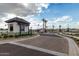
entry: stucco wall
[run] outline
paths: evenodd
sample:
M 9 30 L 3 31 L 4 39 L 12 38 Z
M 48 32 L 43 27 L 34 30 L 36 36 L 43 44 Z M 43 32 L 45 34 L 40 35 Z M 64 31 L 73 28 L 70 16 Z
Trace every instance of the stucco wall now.
M 28 27 L 30 26 L 26 26 L 25 28 L 25 32 L 28 32 Z
M 20 31 L 19 25 L 15 22 L 11 22 L 13 23 L 8 23 L 8 32 L 11 32 L 10 30 L 10 24 L 13 24 L 13 29 L 12 33 L 13 31 L 15 33 Z M 23 32 L 28 32 L 28 26 L 25 26 L 25 31 Z
M 15 22 L 11 22 L 13 23 L 8 23 L 8 32 L 11 32 L 10 29 L 10 24 L 13 24 L 13 31 L 12 32 L 17 33 L 15 32 L 19 32 L 19 27 L 17 23 Z

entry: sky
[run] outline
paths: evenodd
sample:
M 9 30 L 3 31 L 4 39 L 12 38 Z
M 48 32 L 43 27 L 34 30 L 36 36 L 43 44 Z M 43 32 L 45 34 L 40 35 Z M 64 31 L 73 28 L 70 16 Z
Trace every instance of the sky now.
M 56 28 L 58 28 L 60 24 L 62 27 L 63 28 L 67 28 L 69 26 L 71 28 L 79 28 L 79 3 L 0 3 L 0 28 L 7 28 L 8 27 L 6 22 L 5 24 L 6 19 L 7 20 L 15 17 L 19 17 L 22 18 L 31 23 L 30 26 L 31 27 L 34 29 L 41 28 L 43 27 L 42 20 L 43 18 L 47 20 L 47 28 L 52 28 L 53 24 L 55 27 Z M 39 27 L 38 25 L 39 23 Z

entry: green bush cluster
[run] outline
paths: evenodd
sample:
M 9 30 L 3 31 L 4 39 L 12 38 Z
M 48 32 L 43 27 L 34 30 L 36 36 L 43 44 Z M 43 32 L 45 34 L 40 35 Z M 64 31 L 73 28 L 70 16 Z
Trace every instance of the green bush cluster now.
M 5 34 L 5 32 L 3 35 L 3 32 L 0 36 L 0 38 L 5 38 L 3 39 L 10 38 L 17 38 L 23 36 L 29 36 L 33 35 L 31 31 L 28 33 L 29 32 L 25 33 L 21 33 L 20 35 L 20 33 L 8 34 L 9 33 Z
M 8 35 L 7 34 L 3 34 L 2 37 L 6 39 L 7 37 L 8 39 Z
M 20 36 L 16 34 L 15 33 L 14 37 L 17 38 Z

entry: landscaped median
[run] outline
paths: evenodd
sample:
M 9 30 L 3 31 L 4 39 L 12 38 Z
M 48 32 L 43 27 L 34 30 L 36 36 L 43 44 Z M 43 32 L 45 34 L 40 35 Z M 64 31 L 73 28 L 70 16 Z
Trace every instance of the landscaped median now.
M 74 40 L 77 44 L 79 47 L 79 37 L 70 35 L 66 35 L 69 37 L 73 39 L 74 39 Z
M 68 41 L 69 50 L 69 54 L 68 52 L 69 56 L 79 56 L 79 47 L 77 46 L 77 42 L 75 42 L 73 38 L 70 37 L 70 35 L 63 33 L 58 33 L 57 35 L 61 37 L 62 37 Z
M 79 34 L 77 33 L 60 33 L 61 35 L 69 37 L 73 39 L 77 44 L 79 47 Z

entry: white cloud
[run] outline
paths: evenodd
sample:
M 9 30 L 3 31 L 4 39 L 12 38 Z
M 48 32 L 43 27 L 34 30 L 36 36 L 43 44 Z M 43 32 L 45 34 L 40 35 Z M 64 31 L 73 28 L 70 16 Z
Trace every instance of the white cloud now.
M 50 4 L 45 4 L 41 3 L 43 4 L 37 3 L 27 3 L 29 4 L 21 3 L 23 4 L 17 3 L 3 3 L 1 4 L 0 5 L 0 26 L 1 28 L 5 28 L 5 24 L 7 23 L 4 23 L 4 21 L 14 17 L 17 16 L 21 17 L 30 22 L 30 24 L 31 22 L 30 27 L 34 28 L 32 29 L 42 28 L 42 21 L 38 19 L 32 17 L 35 16 L 33 15 L 40 14 L 41 13 L 43 8 L 47 9 L 49 5 Z M 72 21 L 72 17 L 70 16 L 64 16 L 60 17 L 54 18 L 51 20 L 48 19 L 48 20 L 47 24 L 48 28 L 52 28 L 52 25 L 55 25 L 55 27 L 59 27 L 57 26 L 62 25 L 64 27 L 66 27 L 68 23 L 70 23 Z M 75 27 L 78 27 L 79 26 L 79 22 L 78 21 L 75 25 Z M 39 23 L 39 28 L 38 26 Z M 7 27 L 7 26 L 6 25 L 6 27 Z
M 79 30 L 79 22 L 72 22 L 73 18 L 69 16 L 63 16 L 61 17 L 51 19 L 53 20 L 46 19 L 47 21 L 47 26 L 48 28 L 52 28 L 52 24 L 53 26 L 54 24 L 55 28 L 59 28 L 59 25 L 62 25 L 62 28 L 67 28 L 69 23 L 69 27 L 72 28 L 78 28 Z M 43 28 L 43 25 L 42 20 L 37 19 L 30 16 L 26 17 L 28 18 L 24 18 L 28 21 L 32 23 L 31 24 L 30 27 L 34 28 L 32 29 Z M 38 24 L 40 24 L 39 28 L 38 25 Z M 29 19 L 30 20 L 28 20 L 28 19 Z
M 47 9 L 49 4 L 45 4 L 35 3 L 27 3 L 29 4 L 25 3 L 27 4 L 23 3 L 22 4 L 20 3 L 1 3 L 0 6 L 0 13 L 1 15 L 5 15 L 5 13 L 16 14 L 14 15 L 21 16 L 25 16 L 39 14 L 37 13 L 42 12 L 42 8 L 43 8 Z
M 78 22 L 74 22 L 73 27 L 79 29 L 79 20 Z
M 48 8 L 49 4 L 45 4 L 35 3 L 27 3 L 29 4 L 25 3 L 27 4 L 23 3 L 19 4 L 21 3 L 1 3 L 0 6 L 0 25 L 1 23 L 0 28 L 4 28 L 6 26 L 3 24 L 7 24 L 5 23 L 4 22 L 4 21 L 14 17 L 17 16 L 24 18 L 29 16 L 30 17 L 34 15 L 38 14 L 42 12 L 42 8 L 46 8 L 44 9 Z M 31 26 L 35 27 L 33 26 L 36 26 L 33 24 L 38 23 L 40 22 L 37 20 L 35 20 L 31 18 L 29 18 L 30 20 L 31 23 L 32 21 Z M 27 19 L 27 21 L 28 21 L 28 20 Z
M 7 28 L 7 26 L 4 26 L 8 24 L 6 23 L 5 22 L 5 21 L 11 18 L 16 17 L 16 15 L 12 14 L 6 14 L 5 13 L 6 17 L 2 17 L 0 20 L 0 28 Z
M 68 16 L 63 16 L 61 17 L 54 18 L 51 20 L 49 20 L 47 24 L 49 28 L 52 28 L 52 24 L 53 25 L 56 27 L 54 28 L 58 28 L 60 24 L 61 26 L 62 24 L 62 28 L 67 28 L 68 24 L 72 21 L 72 17 Z
M 25 18 L 23 19 L 25 19 L 31 23 L 30 26 L 31 27 L 34 29 L 41 28 L 42 28 L 42 21 L 38 19 L 34 18 L 32 17 L 34 16 L 29 16 Z M 39 27 L 38 25 L 39 23 Z
M 58 28 L 59 25 L 62 25 L 63 28 L 67 28 L 67 26 L 70 22 L 72 19 L 70 16 L 62 16 L 61 18 L 57 17 L 59 18 L 55 18 L 52 20 L 46 19 L 47 21 L 47 26 L 48 28 L 52 28 L 52 24 L 53 26 L 54 24 L 55 28 Z M 31 27 L 34 29 L 40 28 L 44 27 L 43 26 L 42 20 L 34 18 L 33 19 L 33 15 L 25 17 L 21 17 L 23 18 L 31 23 L 30 26 Z M 13 17 L 17 15 L 12 14 L 8 14 L 8 16 L 3 18 L 1 18 L 5 20 Z M 4 22 L 0 23 L 2 24 L 0 27 L 5 27 Z M 39 28 L 38 26 L 39 23 Z M 10 15 L 12 16 L 9 16 Z M 78 22 L 78 24 L 79 24 L 79 23 Z
M 48 28 L 52 28 L 52 24 L 53 25 L 56 27 L 54 28 L 58 28 L 60 24 L 61 26 L 62 24 L 62 28 L 67 28 L 68 24 L 72 21 L 72 17 L 68 16 L 63 16 L 61 17 L 51 19 L 53 20 L 47 19 L 46 18 L 47 22 L 47 26 Z M 29 16 L 30 17 L 24 18 L 27 19 L 27 21 L 31 22 L 30 28 L 31 26 L 33 29 L 42 28 L 43 26 L 42 20 L 37 19 Z M 38 25 L 38 24 L 40 24 L 39 28 Z M 30 20 L 28 20 L 28 19 L 29 19 Z
M 56 18 L 54 22 L 57 23 L 64 23 L 72 21 L 72 17 L 68 16 L 61 16 L 63 17 Z
M 40 4 L 41 6 L 41 7 L 47 8 L 45 9 L 47 9 L 49 5 L 50 4 L 44 3 Z

